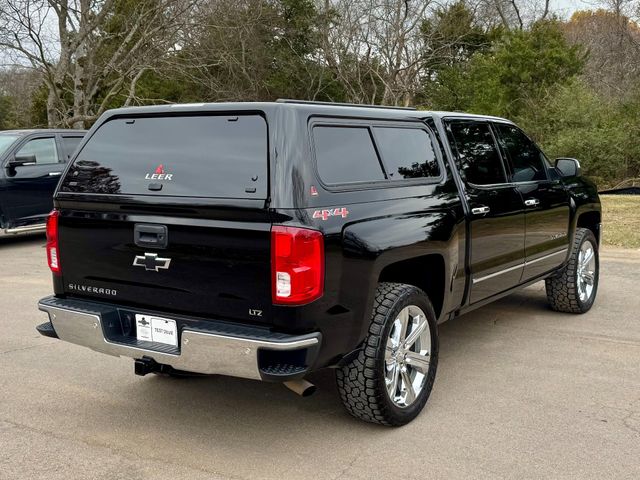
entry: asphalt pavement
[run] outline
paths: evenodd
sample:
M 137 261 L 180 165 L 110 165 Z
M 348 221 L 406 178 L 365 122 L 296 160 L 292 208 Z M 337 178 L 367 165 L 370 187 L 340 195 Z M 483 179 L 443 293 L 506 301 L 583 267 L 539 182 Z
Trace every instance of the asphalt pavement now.
M 441 325 L 440 361 L 434 389 L 425 410 L 413 423 L 396 430 L 363 423 L 348 416 L 340 402 L 331 370 L 319 372 L 309 378 L 320 387 L 314 396 L 302 399 L 280 385 L 224 377 L 174 378 L 134 376 L 132 360 L 101 355 L 84 348 L 40 336 L 33 327 L 47 318 L 37 310 L 36 301 L 52 291 L 42 238 L 0 238 L 0 479 L 243 479 L 254 478 L 277 479 L 525 479 L 640 479 L 640 251 L 606 249 L 602 254 L 600 291 L 593 311 L 581 316 L 554 313 L 547 308 L 542 282 L 498 302 Z

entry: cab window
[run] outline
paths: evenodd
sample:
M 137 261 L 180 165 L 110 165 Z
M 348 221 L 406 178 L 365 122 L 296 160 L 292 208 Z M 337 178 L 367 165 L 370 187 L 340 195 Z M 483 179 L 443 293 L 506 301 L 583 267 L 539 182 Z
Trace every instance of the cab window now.
M 39 138 L 30 140 L 17 151 L 15 156 L 26 156 L 33 155 L 35 158 L 35 162 L 37 165 L 46 164 L 54 164 L 59 162 L 56 145 L 55 138 L 51 137 L 52 138 Z
M 73 154 L 76 150 L 83 138 L 84 137 L 63 136 L 62 139 L 63 148 L 64 148 L 67 159 L 70 159 Z
M 521 182 L 546 180 L 547 176 L 544 156 L 538 148 L 520 129 L 512 125 L 504 124 L 495 124 L 498 135 L 498 139 L 500 144 L 510 161 L 512 171 L 510 180 L 513 182 Z
M 461 175 L 466 182 L 476 185 L 492 185 L 506 182 L 506 173 L 500 155 L 489 126 L 486 122 L 466 121 L 450 121 L 448 125 L 447 132 L 454 150 Z

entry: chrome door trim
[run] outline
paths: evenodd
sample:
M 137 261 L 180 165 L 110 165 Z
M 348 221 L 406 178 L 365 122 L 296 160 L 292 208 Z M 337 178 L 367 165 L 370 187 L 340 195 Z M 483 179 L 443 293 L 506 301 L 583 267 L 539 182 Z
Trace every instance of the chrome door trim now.
M 532 260 L 528 261 L 525 262 L 525 266 L 527 266 L 552 257 L 561 254 L 566 254 L 568 251 L 567 247 L 563 249 L 556 252 L 539 257 Z
M 492 273 L 482 277 L 474 278 L 472 282 L 474 284 L 490 279 L 503 274 L 508 273 L 519 268 L 522 268 L 527 266 L 552 257 L 561 254 L 566 254 L 569 250 L 566 248 L 555 252 L 551 253 L 523 263 Z
M 473 284 L 478 283 L 512 271 L 517 269 L 522 268 L 525 266 L 525 262 L 520 264 L 516 265 L 487 275 L 482 277 L 474 278 L 473 280 Z

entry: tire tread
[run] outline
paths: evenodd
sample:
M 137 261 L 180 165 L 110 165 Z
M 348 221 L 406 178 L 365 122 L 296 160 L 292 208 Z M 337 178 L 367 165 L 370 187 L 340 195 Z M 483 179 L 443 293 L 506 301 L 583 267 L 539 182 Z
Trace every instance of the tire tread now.
M 571 250 L 571 255 L 568 262 L 559 272 L 545 280 L 546 295 L 550 306 L 555 311 L 567 313 L 585 313 L 591 306 L 590 304 L 587 308 L 579 301 L 577 280 L 578 254 L 582 243 L 586 237 L 593 236 L 592 232 L 585 228 L 577 228 Z
M 364 343 L 365 347 L 360 349 L 356 356 L 348 363 L 336 369 L 336 380 L 341 399 L 348 412 L 353 416 L 368 422 L 391 426 L 398 426 L 406 423 L 395 416 L 387 404 L 386 399 L 387 392 L 381 388 L 378 377 L 376 356 L 378 352 L 378 347 L 384 339 L 382 337 L 389 312 L 401 298 L 417 291 L 426 298 L 426 294 L 414 286 L 398 283 L 386 283 L 379 283 L 376 293 L 371 321 L 368 331 L 368 335 Z M 429 388 L 433 385 L 425 385 L 425 389 Z M 437 362 L 437 355 L 432 361 Z

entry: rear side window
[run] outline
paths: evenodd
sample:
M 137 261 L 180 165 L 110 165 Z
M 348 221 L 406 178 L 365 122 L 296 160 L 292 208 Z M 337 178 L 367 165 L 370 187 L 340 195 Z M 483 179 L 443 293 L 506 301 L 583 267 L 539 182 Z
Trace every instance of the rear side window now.
M 314 126 L 313 131 L 318 173 L 323 182 L 329 184 L 361 182 L 384 180 L 385 178 L 368 128 L 364 127 L 322 126 Z
M 61 192 L 113 194 L 156 194 L 172 196 L 231 198 L 256 198 L 263 199 L 267 197 L 268 145 L 266 120 L 260 115 L 210 115 L 134 118 L 115 118 L 100 126 L 76 157 L 60 187 Z
M 83 137 L 76 137 L 62 136 L 62 142 L 66 157 L 68 161 L 76 150 L 82 140 Z
M 455 149 L 460 171 L 466 182 L 478 185 L 485 185 L 505 183 L 506 177 L 502 161 L 488 124 L 483 122 L 463 121 L 454 121 L 448 124 L 448 133 L 451 138 L 451 142 Z
M 511 161 L 513 171 L 511 178 L 513 182 L 539 181 L 547 179 L 545 164 L 545 159 L 541 151 L 537 147 L 523 132 L 513 125 L 500 124 L 496 124 L 499 141 Z
M 376 140 L 388 175 L 390 180 L 397 180 L 440 176 L 440 170 L 430 136 L 425 130 L 414 128 L 386 127 L 375 127 L 374 131 Z

